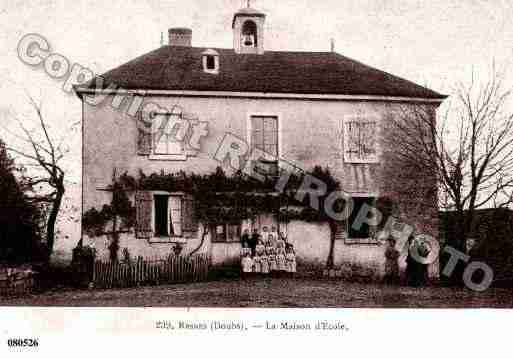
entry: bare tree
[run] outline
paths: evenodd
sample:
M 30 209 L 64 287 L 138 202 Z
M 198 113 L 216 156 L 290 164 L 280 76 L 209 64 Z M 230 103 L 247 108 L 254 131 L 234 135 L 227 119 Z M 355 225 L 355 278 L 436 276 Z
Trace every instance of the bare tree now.
M 494 68 L 490 80 L 478 85 L 473 76 L 469 85 L 458 84 L 455 94 L 445 110 L 436 116 L 435 109 L 432 105 L 404 106 L 392 120 L 390 130 L 395 132 L 393 147 L 396 160 L 401 161 L 409 171 L 436 174 L 439 189 L 438 196 L 440 209 L 454 211 L 456 220 L 456 232 L 450 240 L 452 246 L 465 252 L 465 238 L 472 232 L 477 209 L 490 206 L 503 207 L 512 204 L 513 172 L 513 113 L 507 109 L 511 98 L 511 89 L 505 89 L 503 73 L 499 73 Z
M 50 136 L 48 129 L 48 123 L 44 117 L 41 102 L 37 102 L 26 92 L 29 103 L 37 119 L 37 129 L 28 129 L 20 118 L 16 115 L 12 115 L 13 119 L 17 122 L 23 133 L 19 135 L 5 127 L 3 128 L 16 138 L 20 146 L 7 146 L 7 150 L 14 154 L 15 157 L 22 158 L 25 166 L 34 168 L 22 181 L 31 194 L 28 198 L 31 202 L 44 205 L 48 210 L 45 227 L 47 252 L 47 259 L 49 259 L 53 251 L 56 231 L 56 223 L 65 192 L 65 187 L 64 182 L 65 172 L 59 163 L 67 152 L 62 147 L 63 142 L 62 140 L 57 144 Z

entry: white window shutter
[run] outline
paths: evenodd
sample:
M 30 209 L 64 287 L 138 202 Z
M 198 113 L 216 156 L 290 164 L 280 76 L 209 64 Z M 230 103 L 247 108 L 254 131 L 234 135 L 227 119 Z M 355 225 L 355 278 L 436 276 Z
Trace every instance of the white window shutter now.
M 169 196 L 170 219 L 170 226 L 172 230 L 170 233 L 174 236 L 182 236 L 182 198 L 177 196 Z

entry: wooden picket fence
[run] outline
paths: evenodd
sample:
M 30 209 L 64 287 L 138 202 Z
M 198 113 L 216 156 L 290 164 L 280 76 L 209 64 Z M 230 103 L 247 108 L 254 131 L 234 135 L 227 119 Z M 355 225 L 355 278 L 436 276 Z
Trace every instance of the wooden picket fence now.
M 0 297 L 23 296 L 29 294 L 33 291 L 34 287 L 34 273 L 31 271 L 25 271 L 14 269 L 8 271 L 4 269 L 0 269 Z
M 130 263 L 122 262 L 108 262 L 96 261 L 94 265 L 93 280 L 93 284 L 95 288 L 120 288 L 135 287 L 143 285 L 153 285 L 202 281 L 207 279 L 210 266 L 210 257 L 205 254 L 200 254 L 191 256 L 176 256 L 172 255 L 164 259 L 144 259 L 140 257 L 136 260 Z

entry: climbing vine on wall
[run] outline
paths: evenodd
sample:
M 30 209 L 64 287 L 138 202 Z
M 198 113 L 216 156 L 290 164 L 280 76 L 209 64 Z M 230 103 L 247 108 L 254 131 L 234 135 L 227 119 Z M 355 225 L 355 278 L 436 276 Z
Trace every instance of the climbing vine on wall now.
M 191 193 L 194 197 L 197 220 L 207 223 L 221 222 L 230 223 L 236 223 L 262 213 L 275 212 L 281 221 L 299 220 L 323 222 L 329 220 L 323 210 L 324 196 L 319 196 L 319 211 L 305 206 L 308 196 L 301 201 L 295 195 L 303 180 L 303 175 L 291 174 L 285 187 L 282 191 L 276 192 L 277 178 L 267 176 L 263 182 L 239 171 L 229 177 L 219 166 L 215 172 L 206 175 L 188 174 L 184 172 L 170 173 L 161 172 L 148 175 L 141 171 L 137 179 L 124 173 L 108 188 L 113 194 L 111 205 L 105 205 L 99 210 L 93 208 L 84 213 L 83 220 L 84 231 L 92 237 L 105 234 L 107 224 L 117 217 L 121 219 L 123 228 L 130 228 L 134 226 L 135 208 L 128 199 L 127 193 L 138 191 L 159 191 Z M 339 182 L 333 178 L 329 170 L 316 166 L 309 174 L 326 184 L 327 194 L 339 189 Z

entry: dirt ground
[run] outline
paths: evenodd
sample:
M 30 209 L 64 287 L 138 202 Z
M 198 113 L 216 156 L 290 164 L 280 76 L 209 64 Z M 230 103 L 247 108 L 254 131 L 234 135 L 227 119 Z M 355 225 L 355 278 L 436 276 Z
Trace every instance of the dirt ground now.
M 366 284 L 342 282 L 338 280 L 308 279 L 255 278 L 247 280 L 234 279 L 197 283 L 123 289 L 99 290 L 62 290 L 21 298 L 0 298 L 0 306 L 18 306 L 22 305 L 39 306 L 65 306 L 154 307 L 296 307 L 395 308 L 513 308 L 513 291 L 509 289 L 492 289 L 479 293 L 461 288 L 434 287 L 418 288 L 396 287 L 377 284 Z

